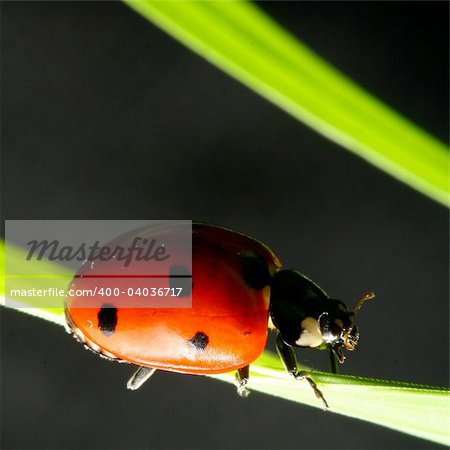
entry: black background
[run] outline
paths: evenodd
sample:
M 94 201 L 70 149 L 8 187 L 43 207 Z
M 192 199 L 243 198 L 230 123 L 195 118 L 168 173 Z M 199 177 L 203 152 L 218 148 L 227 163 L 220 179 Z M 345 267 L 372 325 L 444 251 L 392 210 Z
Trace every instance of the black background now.
M 287 266 L 300 268 L 333 295 L 351 304 L 370 288 L 379 295 L 359 316 L 361 339 L 357 351 L 348 358 L 343 373 L 439 385 L 448 384 L 448 210 L 381 172 L 312 131 L 201 59 L 120 3 L 2 2 L 2 76 L 3 218 L 11 219 L 194 219 L 217 223 L 246 232 L 269 244 Z M 128 392 L 124 385 L 132 370 L 126 366 L 107 362 L 89 353 L 58 327 L 13 311 L 2 311 L 2 448 L 435 448 L 434 444 L 373 425 L 256 393 L 245 401 L 237 397 L 232 386 L 207 378 L 159 372 L 140 392 Z M 303 41 L 366 88 L 442 140 L 448 140 L 448 2 L 266 2 L 259 5 Z M 327 368 L 327 355 L 306 350 L 298 357 L 317 368 Z

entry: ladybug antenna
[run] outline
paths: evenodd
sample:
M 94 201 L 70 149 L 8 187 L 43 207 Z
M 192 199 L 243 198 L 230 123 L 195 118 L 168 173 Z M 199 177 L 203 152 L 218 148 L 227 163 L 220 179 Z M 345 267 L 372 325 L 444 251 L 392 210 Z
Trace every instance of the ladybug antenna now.
M 347 350 L 352 351 L 354 350 L 357 344 L 358 340 L 358 333 L 352 336 L 354 325 L 353 322 L 345 333 L 343 337 L 344 346 Z M 355 306 L 352 311 L 352 315 L 355 315 L 360 309 L 365 302 L 376 297 L 373 291 L 370 291 L 361 298 L 359 300 Z
M 361 298 L 359 300 L 355 307 L 353 308 L 352 313 L 355 315 L 360 309 L 365 302 L 374 298 L 375 298 L 375 293 L 372 291 L 370 291 Z

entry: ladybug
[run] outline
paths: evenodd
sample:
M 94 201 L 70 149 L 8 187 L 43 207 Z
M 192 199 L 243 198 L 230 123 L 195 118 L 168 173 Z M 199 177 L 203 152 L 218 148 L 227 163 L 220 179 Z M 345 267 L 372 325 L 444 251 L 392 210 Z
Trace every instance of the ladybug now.
M 326 350 L 330 353 L 332 373 L 337 373 L 337 361 L 344 363 L 344 349 L 354 350 L 358 341 L 358 329 L 351 319 L 365 301 L 374 297 L 373 292 L 364 296 L 351 311 L 343 302 L 329 297 L 317 284 L 297 270 L 283 269 L 281 262 L 269 247 L 248 235 L 219 226 L 194 222 L 188 232 L 192 234 L 192 275 L 186 270 L 189 283 L 184 282 L 187 290 L 191 289 L 192 307 L 159 307 L 151 308 L 133 307 L 132 303 L 115 304 L 116 297 L 98 298 L 98 307 L 80 307 L 80 298 L 67 296 L 65 310 L 68 331 L 88 349 L 107 359 L 134 364 L 140 366 L 127 383 L 129 389 L 136 390 L 157 370 L 194 374 L 214 374 L 236 371 L 237 393 L 244 398 L 248 395 L 249 367 L 264 350 L 269 328 L 277 333 L 277 351 L 286 370 L 293 378 L 306 380 L 318 398 L 328 407 L 324 396 L 308 373 L 299 368 L 294 349 L 299 347 Z M 94 274 L 114 273 L 116 261 L 92 261 L 86 260 L 69 286 L 73 290 L 93 287 L 98 281 Z M 164 242 L 176 233 L 174 226 L 150 227 L 139 232 L 142 237 L 156 236 Z M 170 275 L 179 265 L 173 255 L 159 266 L 168 276 L 158 281 L 170 289 L 174 279 Z M 125 246 L 132 240 L 129 235 L 115 240 Z M 134 269 L 144 267 L 151 262 L 135 261 Z M 116 280 L 120 289 L 130 280 L 125 279 Z M 182 284 L 184 278 L 174 278 Z

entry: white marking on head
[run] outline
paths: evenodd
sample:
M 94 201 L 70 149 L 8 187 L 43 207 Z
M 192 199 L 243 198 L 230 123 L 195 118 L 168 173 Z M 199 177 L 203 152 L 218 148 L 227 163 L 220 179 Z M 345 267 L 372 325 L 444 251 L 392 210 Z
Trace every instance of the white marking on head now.
M 306 317 L 301 323 L 301 332 L 300 336 L 296 341 L 296 345 L 304 347 L 316 347 L 322 344 L 323 338 L 318 320 L 311 317 Z

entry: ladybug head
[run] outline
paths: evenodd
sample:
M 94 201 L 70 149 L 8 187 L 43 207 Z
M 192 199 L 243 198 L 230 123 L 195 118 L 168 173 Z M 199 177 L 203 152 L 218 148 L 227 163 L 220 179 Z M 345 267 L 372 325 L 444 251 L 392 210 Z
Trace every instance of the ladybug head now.
M 352 319 L 364 302 L 374 297 L 372 292 L 361 298 L 355 307 L 351 310 L 340 300 L 330 299 L 324 291 L 310 279 L 297 270 L 281 270 L 274 275 L 271 282 L 270 307 L 270 321 L 269 325 L 278 331 L 284 343 L 292 347 L 304 347 L 324 350 L 331 349 L 341 363 L 345 360 L 343 349 L 354 350 L 358 341 L 358 330 Z
M 364 302 L 375 297 L 374 292 L 370 292 L 359 300 L 353 310 L 349 311 L 344 303 L 339 300 L 330 299 L 328 307 L 319 317 L 319 323 L 324 343 L 331 348 L 333 352 L 336 356 L 340 363 L 344 363 L 345 357 L 343 352 L 344 348 L 349 351 L 353 351 L 358 343 L 359 335 L 357 326 L 353 322 L 352 318 L 359 310 Z

